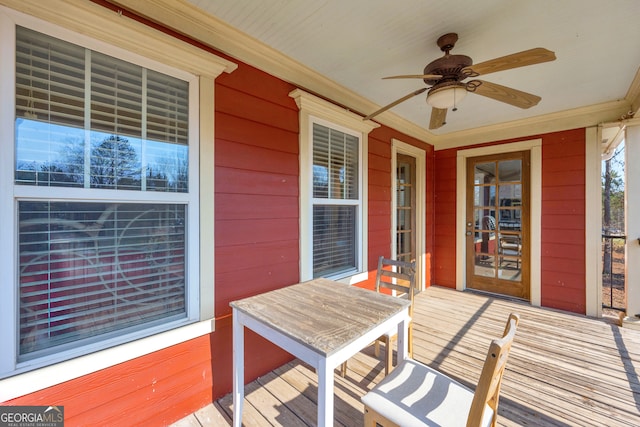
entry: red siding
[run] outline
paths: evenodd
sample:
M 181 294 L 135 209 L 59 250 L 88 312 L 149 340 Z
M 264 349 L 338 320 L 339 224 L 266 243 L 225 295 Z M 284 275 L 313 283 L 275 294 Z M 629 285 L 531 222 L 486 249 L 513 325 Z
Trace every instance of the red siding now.
M 215 271 L 215 314 L 219 317 L 230 313 L 229 301 L 279 288 L 299 281 L 299 225 L 299 171 L 298 110 L 293 99 L 287 96 L 294 87 L 242 63 L 234 73 L 218 77 L 216 81 L 215 203 L 216 224 Z M 232 380 L 231 335 L 231 317 L 216 322 L 216 332 L 211 336 L 214 374 L 212 386 L 214 399 L 230 391 Z M 246 332 L 246 379 L 250 380 L 291 359 L 290 355 L 251 332 Z
M 445 287 L 455 288 L 456 268 L 455 258 L 456 248 L 456 223 L 456 149 L 435 151 L 435 177 L 434 181 L 435 209 L 434 221 L 435 225 L 434 268 L 434 283 Z
M 175 420 L 177 414 L 187 414 L 195 406 L 204 406 L 211 398 L 211 361 L 209 341 L 208 337 L 202 337 L 149 355 L 52 387 L 6 402 L 12 405 L 60 405 L 65 407 L 65 425 L 161 425 Z M 161 410 L 166 407 L 171 408 L 171 413 Z M 140 411 L 141 405 L 149 409 Z
M 541 284 L 542 290 L 542 305 L 548 307 L 580 313 L 586 313 L 585 283 L 585 166 L 585 130 L 579 129 L 547 135 L 543 138 L 542 161 L 542 260 Z

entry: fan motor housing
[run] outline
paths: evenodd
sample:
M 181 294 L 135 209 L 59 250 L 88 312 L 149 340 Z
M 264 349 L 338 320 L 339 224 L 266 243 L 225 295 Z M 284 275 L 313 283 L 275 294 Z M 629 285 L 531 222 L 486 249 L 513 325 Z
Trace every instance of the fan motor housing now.
M 472 65 L 473 63 L 472 59 L 468 56 L 464 55 L 445 55 L 445 56 L 429 63 L 424 69 L 424 75 L 439 75 L 444 76 L 438 79 L 423 79 L 427 85 L 434 85 L 438 82 L 440 82 L 449 80 L 458 81 L 462 80 L 467 77 L 461 73 L 461 70 Z

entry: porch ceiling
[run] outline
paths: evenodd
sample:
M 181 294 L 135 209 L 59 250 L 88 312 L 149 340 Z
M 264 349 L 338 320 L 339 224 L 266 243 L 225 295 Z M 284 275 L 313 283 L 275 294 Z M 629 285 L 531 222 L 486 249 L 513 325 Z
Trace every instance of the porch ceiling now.
M 433 133 L 439 135 L 609 103 L 624 102 L 640 65 L 640 4 L 635 0 L 615 0 L 611 2 L 577 0 L 524 2 L 501 0 L 465 1 L 403 0 L 392 2 L 386 0 L 324 1 L 302 1 L 270 0 L 258 2 L 251 0 L 189 0 L 194 4 L 266 44 L 380 105 L 384 105 L 425 85 L 421 80 L 380 80 L 385 76 L 403 74 L 421 74 L 425 64 L 443 55 L 435 43 L 439 36 L 448 32 L 457 32 L 460 38 L 452 53 L 469 55 L 477 62 L 539 46 L 556 52 L 557 61 L 487 75 L 486 80 L 539 95 L 543 100 L 535 107 L 524 110 L 480 96 L 467 96 L 455 112 L 449 111 L 447 124 Z M 418 96 L 394 108 L 393 112 L 421 127 L 428 128 L 430 109 L 423 96 Z M 617 120 L 616 111 L 604 120 Z
M 446 125 L 436 130 L 428 130 L 431 107 L 425 103 L 425 93 L 399 105 L 374 119 L 386 124 L 402 123 L 405 131 L 435 144 L 437 148 L 484 140 L 506 138 L 615 121 L 638 109 L 640 50 L 640 3 L 636 0 L 617 0 L 606 2 L 599 0 L 542 0 L 534 2 L 503 0 L 466 1 L 404 0 L 297 1 L 281 0 L 181 0 L 170 3 L 188 22 L 158 12 L 140 3 L 168 3 L 164 0 L 145 2 L 114 0 L 121 4 L 217 47 L 233 56 L 338 102 L 364 115 L 426 85 L 420 80 L 381 80 L 385 75 L 420 74 L 427 63 L 443 55 L 435 43 L 438 37 L 449 32 L 458 32 L 459 39 L 452 53 L 470 55 L 476 63 L 536 47 L 544 47 L 556 53 L 556 61 L 489 74 L 485 80 L 542 96 L 541 103 L 529 109 L 521 109 L 477 95 L 466 96 L 455 112 L 449 111 Z M 225 41 L 217 23 L 219 19 L 248 36 L 240 45 Z M 307 70 L 316 73 L 336 85 L 303 77 Z M 276 69 L 284 63 L 289 69 L 298 64 L 305 68 L 289 73 Z M 209 27 L 209 34 L 193 30 L 195 21 Z M 258 61 L 254 52 L 268 46 Z M 344 92 L 359 100 L 352 102 Z

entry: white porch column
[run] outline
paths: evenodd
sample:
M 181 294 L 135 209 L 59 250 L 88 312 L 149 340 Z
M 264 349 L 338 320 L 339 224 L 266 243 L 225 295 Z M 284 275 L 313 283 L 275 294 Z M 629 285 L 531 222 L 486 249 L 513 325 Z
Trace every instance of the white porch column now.
M 640 329 L 640 319 L 635 316 L 640 313 L 640 240 L 640 185 L 640 125 L 632 125 L 626 127 L 625 152 L 625 202 L 626 208 L 625 217 L 627 238 L 625 255 L 626 275 L 626 291 L 627 295 L 626 310 L 627 315 L 622 326 Z

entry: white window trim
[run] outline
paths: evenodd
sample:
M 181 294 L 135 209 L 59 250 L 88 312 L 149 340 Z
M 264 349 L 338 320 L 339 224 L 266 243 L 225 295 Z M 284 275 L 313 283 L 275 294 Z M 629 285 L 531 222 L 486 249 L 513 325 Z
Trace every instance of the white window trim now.
M 363 121 L 361 116 L 355 114 L 297 88 L 288 95 L 294 98 L 299 109 L 300 191 L 300 280 L 304 281 L 313 279 L 313 238 L 312 234 L 313 200 L 313 179 L 312 174 L 313 154 L 312 150 L 313 130 L 313 123 L 317 123 L 360 137 L 359 194 L 358 236 L 357 271 L 347 276 L 337 276 L 332 278 L 344 283 L 353 284 L 367 279 L 366 264 L 368 249 L 368 134 L 380 125 L 370 121 Z
M 416 276 L 418 279 L 415 284 L 420 290 L 424 289 L 426 281 L 426 167 L 426 151 L 406 143 L 394 138 L 392 141 L 392 167 L 391 180 L 392 200 L 391 211 L 392 215 L 391 234 L 392 249 L 391 254 L 393 259 L 397 259 L 397 240 L 396 236 L 397 224 L 397 180 L 395 171 L 397 170 L 397 155 L 402 154 L 411 156 L 416 159 L 416 228 L 415 232 L 416 238 Z
M 102 350 L 97 346 L 96 352 L 28 371 L 34 366 L 25 364 L 16 370 L 17 338 L 15 329 L 5 326 L 15 324 L 17 270 L 15 265 L 17 233 L 15 225 L 17 208 L 14 203 L 0 203 L 0 244 L 3 249 L 0 265 L 0 270 L 14 273 L 0 285 L 0 339 L 5 348 L 0 354 L 0 375 L 12 375 L 0 380 L 0 402 L 28 394 L 178 344 L 214 331 L 214 200 L 212 190 L 214 186 L 214 168 L 198 168 L 198 158 L 206 158 L 207 164 L 213 162 L 214 144 L 214 79 L 223 72 L 232 72 L 238 65 L 188 45 L 131 20 L 114 20 L 107 10 L 94 4 L 63 5 L 70 13 L 62 13 L 58 10 L 30 6 L 31 1 L 27 0 L 20 5 L 45 20 L 0 6 L 0 76 L 0 139 L 12 142 L 4 147 L 0 167 L 0 200 L 13 200 L 15 196 L 13 183 L 15 94 L 15 25 L 21 25 L 132 62 L 190 81 L 190 141 L 194 138 L 199 151 L 191 150 L 190 159 L 198 180 L 190 183 L 190 191 L 199 202 L 199 208 L 189 214 L 189 220 L 199 225 L 199 242 L 189 243 L 188 250 L 195 254 L 190 258 L 188 274 L 194 275 L 196 280 L 190 283 L 200 289 L 189 294 L 189 324 Z M 65 29 L 51 23 L 62 15 L 73 17 Z M 85 197 L 83 191 L 76 193 L 63 188 L 65 198 Z M 38 190 L 24 187 L 22 196 Z M 97 40 L 72 31 L 82 30 Z M 87 23 L 91 23 L 92 30 L 87 30 Z M 208 218 L 202 224 L 198 218 Z
M 531 140 L 462 150 L 457 151 L 456 206 L 456 261 L 456 290 L 466 290 L 466 193 L 466 158 L 521 151 L 530 151 L 530 242 L 530 302 L 532 306 L 541 306 L 541 245 L 540 241 L 541 231 L 542 169 L 542 139 Z

